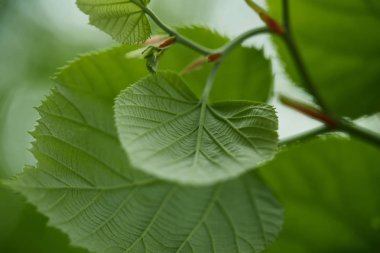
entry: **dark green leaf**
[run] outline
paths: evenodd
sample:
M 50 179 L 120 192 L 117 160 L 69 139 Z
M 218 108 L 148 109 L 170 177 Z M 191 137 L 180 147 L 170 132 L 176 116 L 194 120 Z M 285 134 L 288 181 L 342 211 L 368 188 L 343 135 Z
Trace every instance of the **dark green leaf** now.
M 380 34 L 379 30 L 380 24 L 380 2 L 373 0 L 332 0 L 298 0 L 290 2 L 290 12 L 292 28 L 301 53 L 320 93 L 332 111 L 338 114 L 355 118 L 365 114 L 372 114 L 380 111 L 380 104 L 378 96 L 380 89 L 379 83 L 380 77 Z M 293 63 L 282 41 L 276 40 L 277 47 L 286 69 L 296 83 L 301 84 Z M 281 0 L 268 2 L 272 12 L 276 17 L 281 18 Z
M 103 98 L 107 100 L 112 100 L 126 85 L 135 81 L 141 78 L 148 73 L 146 70 L 144 61 L 136 59 L 126 59 L 126 53 L 137 48 L 130 46 L 121 46 L 107 51 L 107 53 L 102 52 L 100 53 L 85 54 L 80 59 L 77 59 L 70 64 L 60 69 L 53 79 L 58 83 L 63 86 L 74 89 L 93 96 L 95 95 Z
M 269 252 L 274 253 L 286 252 L 299 253 L 330 253 L 343 252 L 347 253 L 368 252 L 377 252 L 380 247 L 380 190 L 379 186 L 380 178 L 380 150 L 375 147 L 357 141 L 338 138 L 324 140 L 320 139 L 290 148 L 279 154 L 275 160 L 262 168 L 264 178 L 272 187 L 284 204 L 286 209 L 285 224 L 284 231 Z

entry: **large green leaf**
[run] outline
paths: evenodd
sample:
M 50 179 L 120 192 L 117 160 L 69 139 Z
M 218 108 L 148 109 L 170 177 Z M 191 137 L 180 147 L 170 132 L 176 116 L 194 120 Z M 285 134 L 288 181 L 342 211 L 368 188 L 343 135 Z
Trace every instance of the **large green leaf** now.
M 82 55 L 79 60 L 78 58 L 70 64 L 60 69 L 53 79 L 62 86 L 75 89 L 91 96 L 96 96 L 101 97 L 105 100 L 110 101 L 128 84 L 136 81 L 140 79 L 148 73 L 143 62 L 136 59 L 130 59 L 125 57 L 126 53 L 137 48 L 130 46 L 123 46 L 107 50 L 106 53 L 102 52 Z
M 113 98 L 104 95 L 105 86 L 117 93 L 117 87 L 122 88 L 118 80 L 105 78 L 117 68 L 123 68 L 129 61 L 116 57 L 117 52 L 123 55 L 122 50 L 114 49 L 112 51 L 84 57 L 67 68 L 57 77 L 60 81 L 65 76 L 65 85 L 59 85 L 38 109 L 42 116 L 33 134 L 36 139 L 32 150 L 39 163 L 35 167 L 26 169 L 16 180 L 9 183 L 13 188 L 23 193 L 29 201 L 37 206 L 38 210 L 49 217 L 49 224 L 58 228 L 68 234 L 73 244 L 84 247 L 92 251 L 105 253 L 128 252 L 259 252 L 266 248 L 275 238 L 281 226 L 282 210 L 270 192 L 253 173 L 249 173 L 238 179 L 210 187 L 193 188 L 166 183 L 146 175 L 132 168 L 118 140 L 113 123 Z M 90 69 L 93 64 L 104 64 L 99 82 L 92 82 Z M 125 71 L 120 81 L 129 79 L 134 68 Z M 68 80 L 79 80 L 73 85 L 68 85 Z
M 47 219 L 37 212 L 34 207 L 26 204 L 19 194 L 14 193 L 0 184 L 0 213 L 0 252 L 9 253 L 21 253 L 25 252 L 42 253 L 85 253 L 88 251 L 81 249 L 69 246 L 69 242 L 66 236 L 56 229 L 46 226 Z
M 77 0 L 78 7 L 85 13 L 89 15 L 90 23 L 112 36 L 116 40 L 122 43 L 133 44 L 142 42 L 149 38 L 151 31 L 150 25 L 145 13 L 144 8 L 149 2 L 149 0 Z
M 291 24 L 294 31 L 295 39 L 299 45 L 299 49 L 314 80 L 317 88 L 332 111 L 338 114 L 351 117 L 358 117 L 364 114 L 372 114 L 380 111 L 380 103 L 378 97 L 380 90 L 379 82 L 380 78 L 380 34 L 379 30 L 380 24 L 380 2 L 373 0 L 312 0 L 296 0 L 290 1 L 290 10 Z M 293 63 L 282 41 L 276 40 L 280 55 L 290 76 L 299 84 L 301 84 Z M 271 11 L 276 17 L 280 18 L 281 9 L 281 0 L 268 1 Z
M 264 178 L 272 187 L 284 204 L 286 210 L 284 230 L 279 239 L 273 246 L 269 252 L 276 253 L 284 252 L 301 253 L 329 253 L 344 252 L 349 253 L 366 252 L 377 252 L 380 247 L 380 189 L 379 185 L 380 179 L 380 150 L 375 147 L 357 141 L 338 138 L 326 139 L 328 140 L 319 139 L 293 147 L 279 154 L 275 160 L 262 168 Z
M 273 77 L 271 63 L 264 55 L 262 50 L 240 46 L 236 48 L 224 59 L 214 83 L 213 89 L 210 95 L 210 101 L 239 100 L 249 100 L 261 102 L 266 102 L 272 97 Z M 166 51 L 161 60 L 160 65 L 160 69 L 169 69 L 179 72 L 196 59 L 199 58 L 199 54 L 179 44 L 175 44 Z M 217 49 L 226 44 L 229 40 L 217 33 L 201 27 L 190 27 L 177 30 L 182 34 L 192 39 L 198 43 L 213 49 Z M 199 97 L 203 90 L 206 79 L 212 67 L 212 64 L 206 64 L 202 69 L 184 76 L 191 90 Z
M 208 105 L 206 100 L 199 101 L 179 76 L 171 72 L 161 72 L 146 78 L 126 89 L 117 99 L 115 109 L 116 123 L 122 145 L 129 155 L 131 163 L 139 169 L 163 179 L 193 185 L 209 184 L 235 177 L 259 165 L 273 157 L 277 148 L 277 118 L 274 109 L 269 105 L 243 101 L 233 101 Z

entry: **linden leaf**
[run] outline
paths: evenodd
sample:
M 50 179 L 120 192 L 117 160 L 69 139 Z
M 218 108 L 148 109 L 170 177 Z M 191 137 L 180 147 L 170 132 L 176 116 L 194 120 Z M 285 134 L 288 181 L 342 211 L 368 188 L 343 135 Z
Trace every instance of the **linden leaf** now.
M 272 158 L 276 152 L 277 146 L 277 118 L 274 109 L 269 105 L 243 101 L 237 101 L 209 104 L 196 98 L 179 76 L 169 72 L 162 72 L 144 79 L 127 89 L 118 97 L 115 109 L 116 123 L 122 145 L 129 155 L 131 162 L 135 167 L 160 178 L 186 184 L 209 184 L 235 177 L 255 167 Z
M 112 36 L 112 38 L 122 43 L 135 44 L 145 41 L 151 35 L 151 30 L 149 22 L 146 16 L 144 8 L 150 2 L 146 0 L 77 0 L 77 4 L 80 10 L 89 15 L 90 23 Z

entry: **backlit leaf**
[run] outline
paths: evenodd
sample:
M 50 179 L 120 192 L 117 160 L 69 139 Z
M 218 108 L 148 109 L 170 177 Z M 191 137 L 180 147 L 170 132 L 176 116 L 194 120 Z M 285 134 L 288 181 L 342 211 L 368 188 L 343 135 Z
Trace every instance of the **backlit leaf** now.
M 112 36 L 116 40 L 122 43 L 133 44 L 140 43 L 146 40 L 151 35 L 151 30 L 149 22 L 145 14 L 144 9 L 149 2 L 148 0 L 77 0 L 77 4 L 80 9 L 89 16 L 90 23 Z
M 277 145 L 277 119 L 274 109 L 268 105 L 242 101 L 233 101 L 208 105 L 206 101 L 199 101 L 179 76 L 170 72 L 162 72 L 144 79 L 124 91 L 117 99 L 115 110 L 116 123 L 121 141 L 130 158 L 133 165 L 146 172 L 161 178 L 186 184 L 210 184 L 237 176 L 272 158 L 276 151 Z

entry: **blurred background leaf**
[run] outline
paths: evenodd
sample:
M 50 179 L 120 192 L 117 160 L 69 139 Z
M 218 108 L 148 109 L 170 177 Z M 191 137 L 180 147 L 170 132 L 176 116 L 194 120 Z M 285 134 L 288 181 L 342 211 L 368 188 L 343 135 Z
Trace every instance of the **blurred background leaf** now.
M 282 233 L 269 251 L 271 253 L 289 252 L 296 253 L 335 253 L 339 252 L 354 253 L 360 252 L 364 253 L 377 252 L 380 248 L 380 190 L 379 186 L 380 178 L 380 150 L 368 144 L 343 138 L 330 137 L 317 139 L 298 145 L 292 146 L 280 153 L 274 161 L 261 168 L 262 175 L 285 206 L 285 223 Z
M 105 39 L 100 33 L 96 36 L 92 35 L 93 41 L 89 41 L 84 32 L 79 37 L 79 30 L 75 29 L 63 31 L 53 25 L 52 19 L 43 8 L 44 4 L 50 6 L 49 13 L 54 16 L 54 12 L 67 10 L 68 20 L 70 13 L 70 7 L 74 9 L 74 3 L 59 5 L 46 1 L 39 0 L 33 1 L 11 0 L 7 1 L 3 0 L 1 5 L 0 30 L 0 110 L 2 121 L 0 128 L 0 161 L 4 169 L 2 173 L 7 177 L 21 171 L 23 164 L 33 162 L 32 157 L 27 150 L 28 144 L 31 140 L 28 131 L 32 130 L 37 114 L 33 108 L 38 105 L 41 99 L 48 91 L 52 85 L 50 78 L 57 68 L 63 65 L 79 53 L 85 52 L 109 44 L 109 40 Z
M 290 2 L 290 13 L 292 29 L 301 54 L 319 92 L 332 112 L 341 115 L 356 118 L 366 114 L 370 115 L 380 111 L 380 104 L 378 96 L 380 89 L 379 83 L 380 79 L 380 34 L 379 30 L 380 24 L 380 1 L 372 0 L 337 0 L 333 1 L 327 0 L 300 0 Z M 302 85 L 300 78 L 286 47 L 280 39 L 274 38 L 280 56 L 289 75 L 298 85 Z M 282 9 L 281 0 L 268 1 L 271 12 L 280 20 Z
M 80 29 L 76 28 L 63 31 L 54 26 L 52 19 L 43 8 L 44 5 L 50 5 L 51 16 L 56 12 L 67 10 L 66 15 L 69 15 L 70 5 L 74 11 L 75 6 L 73 2 L 66 4 L 51 3 L 53 1 L 46 1 L 0 0 L 0 115 L 1 119 L 0 128 L 0 179 L 8 178 L 21 171 L 24 163 L 33 163 L 33 157 L 27 150 L 32 139 L 28 133 L 34 126 L 37 114 L 33 107 L 39 105 L 43 96 L 47 94 L 53 83 L 50 80 L 50 76 L 54 73 L 56 68 L 63 65 L 79 53 L 101 47 L 110 42 L 100 34 L 87 36 L 78 36 Z M 50 252 L 75 253 L 85 253 L 86 251 L 69 247 L 67 236 L 55 229 L 46 226 L 47 218 L 36 212 L 35 208 L 25 202 L 23 198 L 0 185 L 0 252 L 15 253 L 27 252 L 46 253 Z M 83 26 L 87 27 L 84 21 Z

